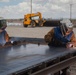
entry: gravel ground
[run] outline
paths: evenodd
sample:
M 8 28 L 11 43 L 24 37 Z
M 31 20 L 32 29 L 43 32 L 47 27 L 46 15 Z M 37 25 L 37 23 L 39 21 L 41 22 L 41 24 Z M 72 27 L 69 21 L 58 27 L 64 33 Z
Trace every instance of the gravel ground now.
M 22 26 L 8 26 L 6 29 L 10 37 L 25 37 L 29 38 L 27 37 L 32 38 L 44 38 L 44 35 L 48 33 L 47 32 L 51 30 L 53 28 L 51 27 L 41 27 L 29 28 L 25 28 Z M 71 75 L 76 75 L 76 64 L 75 64 L 71 66 L 70 69 Z M 76 28 L 74 28 L 74 31 L 76 35 Z
M 23 37 L 36 38 L 44 38 L 44 35 L 48 33 L 47 32 L 51 30 L 53 28 L 51 27 L 41 27 L 29 28 L 25 28 L 22 26 L 8 26 L 6 29 L 9 35 L 9 36 L 14 37 L 12 36 L 19 37 Z M 74 27 L 75 35 L 76 33 L 76 29 Z
M 9 36 L 22 37 L 36 38 L 44 38 L 44 35 L 48 33 L 47 32 L 52 28 L 50 27 L 41 27 L 29 28 L 25 28 L 21 26 L 8 26 L 6 29 L 9 35 Z

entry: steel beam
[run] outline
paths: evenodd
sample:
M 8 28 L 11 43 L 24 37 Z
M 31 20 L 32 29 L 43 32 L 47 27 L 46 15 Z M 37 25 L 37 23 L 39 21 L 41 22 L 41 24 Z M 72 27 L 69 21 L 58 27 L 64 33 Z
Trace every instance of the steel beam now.
M 49 73 L 52 74 L 57 72 L 63 69 L 64 69 L 63 73 L 63 75 L 66 75 L 66 69 L 65 68 L 69 67 L 70 66 L 76 62 L 76 56 L 72 57 L 68 59 L 63 61 L 56 64 L 43 69 L 35 73 L 34 73 L 30 75 L 48 75 Z

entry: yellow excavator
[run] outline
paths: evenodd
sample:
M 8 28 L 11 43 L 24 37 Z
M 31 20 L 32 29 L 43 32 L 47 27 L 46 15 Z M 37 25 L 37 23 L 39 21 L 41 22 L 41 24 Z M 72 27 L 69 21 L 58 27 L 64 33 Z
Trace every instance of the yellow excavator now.
M 0 45 L 4 45 L 5 43 L 9 42 L 9 36 L 6 31 L 5 28 L 6 30 L 7 24 L 7 23 L 5 19 L 1 18 L 0 19 Z
M 24 15 L 24 19 L 23 24 L 24 27 L 28 27 L 30 24 L 32 27 L 39 26 L 43 26 L 43 25 L 45 21 L 42 17 L 42 14 L 39 12 L 35 13 L 33 13 Z

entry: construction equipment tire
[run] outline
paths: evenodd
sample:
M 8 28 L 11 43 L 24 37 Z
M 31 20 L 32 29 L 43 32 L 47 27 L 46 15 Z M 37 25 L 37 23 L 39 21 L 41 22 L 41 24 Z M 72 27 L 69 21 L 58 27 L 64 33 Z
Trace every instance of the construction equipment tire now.
M 43 25 L 43 21 L 41 19 L 39 22 L 39 26 L 42 27 Z
M 28 25 L 23 25 L 24 27 L 28 27 Z
M 34 21 L 35 20 L 31 21 L 31 27 L 35 27 L 36 26 L 36 22 Z

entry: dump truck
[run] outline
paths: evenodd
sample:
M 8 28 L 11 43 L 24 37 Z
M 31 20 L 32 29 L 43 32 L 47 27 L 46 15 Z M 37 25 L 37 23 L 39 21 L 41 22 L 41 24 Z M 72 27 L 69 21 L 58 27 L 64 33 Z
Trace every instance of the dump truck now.
M 45 21 L 46 20 L 42 18 L 42 14 L 39 12 L 35 13 L 33 13 L 24 15 L 24 19 L 23 24 L 24 27 L 28 27 L 30 24 L 32 27 L 39 26 L 43 26 L 43 25 Z
M 9 41 L 9 36 L 5 29 L 6 29 L 7 25 L 7 23 L 5 19 L 1 18 L 0 19 L 0 45 L 4 45 L 5 43 Z

